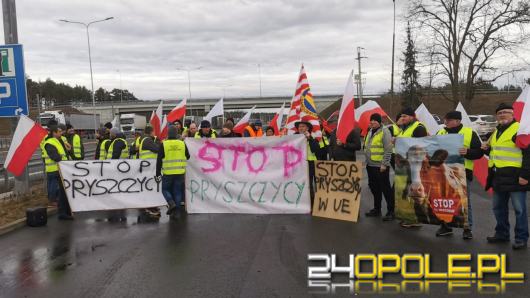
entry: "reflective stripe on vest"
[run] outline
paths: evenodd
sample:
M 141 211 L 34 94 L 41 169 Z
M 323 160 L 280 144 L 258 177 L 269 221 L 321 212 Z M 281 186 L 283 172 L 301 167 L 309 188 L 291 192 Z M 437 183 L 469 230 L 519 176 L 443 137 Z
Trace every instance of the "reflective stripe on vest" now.
M 263 132 L 261 128 L 256 132 L 253 130 L 251 126 L 246 126 L 245 129 L 249 134 L 250 137 L 261 137 L 263 136 Z
M 458 133 L 464 136 L 464 139 L 463 144 L 465 148 L 469 149 L 471 145 L 472 135 L 473 135 L 473 131 L 471 128 L 467 127 L 462 127 Z M 474 164 L 472 160 L 465 159 L 464 162 L 465 168 L 469 170 L 473 171 L 474 167 Z M 445 128 L 438 131 L 437 135 L 444 135 L 448 134 L 448 133 Z
M 64 148 L 58 139 L 52 137 L 45 141 L 44 147 L 48 144 L 49 144 L 55 147 L 62 160 L 68 160 L 65 149 Z M 45 172 L 48 173 L 56 172 L 59 170 L 58 163 L 53 160 L 50 158 L 48 153 L 46 151 L 46 155 L 44 159 L 45 161 Z
M 413 135 L 414 130 L 419 126 L 422 125 L 419 121 L 415 121 L 412 125 L 410 125 L 404 130 L 400 131 L 398 135 L 395 137 L 412 137 Z
M 319 143 L 320 148 L 324 148 L 324 147 L 329 145 L 329 142 L 326 136 L 323 135 L 320 142 Z
M 101 142 L 99 150 L 99 160 L 103 160 L 107 159 L 107 155 L 108 153 L 106 149 L 106 144 L 111 141 L 108 139 L 106 139 Z
M 142 159 L 156 159 L 157 157 L 157 153 L 155 153 L 149 150 L 145 150 L 143 149 L 143 145 L 144 141 L 149 137 L 145 137 L 141 140 L 139 148 L 139 158 Z
M 392 123 L 393 132 L 393 136 L 397 136 L 401 131 L 401 130 L 398 125 L 394 123 L 393 125 Z
M 316 154 L 312 152 L 308 141 L 307 146 L 307 160 L 310 161 L 316 161 L 317 159 Z
M 123 141 L 125 144 L 125 146 L 120 155 L 120 159 L 127 159 L 129 155 L 128 145 L 126 141 L 122 138 L 117 138 L 112 141 L 112 142 L 107 153 L 107 159 L 112 159 L 113 152 L 113 148 L 116 141 L 119 140 Z
M 72 146 L 73 154 L 75 158 L 79 159 L 82 157 L 81 154 L 81 138 L 78 134 L 74 134 L 72 140 Z
M 381 162 L 383 159 L 384 154 L 383 137 L 383 128 L 381 128 L 381 129 L 369 138 L 368 134 L 365 138 L 365 148 L 367 148 L 367 143 L 368 139 L 370 139 L 370 159 L 373 161 L 377 162 Z
M 521 151 L 512 140 L 513 136 L 516 135 L 519 126 L 519 122 L 514 122 L 502 133 L 499 139 L 497 139 L 497 130 L 494 131 L 491 140 L 490 147 L 491 147 L 489 163 L 489 167 L 494 167 L 498 168 L 511 167 L 521 168 L 523 155 Z
M 186 170 L 186 165 L 185 144 L 183 141 L 175 139 L 168 139 L 163 142 L 164 157 L 162 161 L 162 175 L 169 175 L 184 174 Z

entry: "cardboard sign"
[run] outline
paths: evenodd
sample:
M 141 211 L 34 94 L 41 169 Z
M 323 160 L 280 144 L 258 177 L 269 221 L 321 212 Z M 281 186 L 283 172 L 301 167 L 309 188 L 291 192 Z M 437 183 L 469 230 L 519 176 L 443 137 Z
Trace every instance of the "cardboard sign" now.
M 63 161 L 59 162 L 60 171 L 64 187 L 72 212 L 102 210 L 110 210 L 135 208 L 145 208 L 162 206 L 167 204 L 161 192 L 162 185 L 154 180 L 156 172 L 156 160 L 137 160 L 127 159 L 125 160 L 98 160 L 76 161 Z
M 299 134 L 293 136 L 258 138 L 227 138 L 205 139 L 186 138 L 185 142 L 191 155 L 187 165 L 186 180 L 186 205 L 188 213 L 256 213 L 265 214 L 310 213 L 310 207 L 308 172 L 308 164 L 306 160 L 307 143 L 305 138 Z
M 361 189 L 360 181 L 362 176 L 362 163 L 358 162 L 334 161 L 315 161 L 316 190 L 313 208 L 313 216 L 323 217 L 348 221 L 357 222 L 360 207 Z

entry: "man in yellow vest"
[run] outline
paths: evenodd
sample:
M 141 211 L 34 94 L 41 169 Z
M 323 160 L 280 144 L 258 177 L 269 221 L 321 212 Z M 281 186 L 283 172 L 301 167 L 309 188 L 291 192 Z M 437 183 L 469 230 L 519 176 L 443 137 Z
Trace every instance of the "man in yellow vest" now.
M 413 108 L 409 107 L 405 107 L 400 113 L 399 123 L 401 123 L 400 130 L 396 137 L 393 138 L 394 145 L 397 138 L 416 138 L 428 136 L 428 133 L 425 126 L 420 122 L 416 118 L 415 112 Z M 421 227 L 421 224 L 402 221 L 400 226 L 407 228 L 417 227 Z
M 167 215 L 170 215 L 173 219 L 178 218 L 181 200 L 183 199 L 184 181 L 186 166 L 186 162 L 190 157 L 184 141 L 177 139 L 178 135 L 177 128 L 171 125 L 168 129 L 168 139 L 164 140 L 157 155 L 156 172 L 156 179 L 158 182 L 162 181 L 162 192 L 168 204 L 168 208 Z
M 105 160 L 107 157 L 108 150 L 110 146 L 111 141 L 110 141 L 108 132 L 107 132 L 106 128 L 102 127 L 104 128 L 99 128 L 96 133 L 96 137 L 98 140 L 98 142 L 96 146 L 95 156 L 95 160 Z
M 304 121 L 295 122 L 295 126 L 297 130 L 296 134 L 300 134 L 305 136 L 307 141 L 307 156 L 309 176 L 310 190 L 311 206 L 313 206 L 314 197 L 315 193 L 315 185 L 316 181 L 315 174 L 315 162 L 317 159 L 316 154 L 319 150 L 319 143 L 313 138 L 311 134 L 312 128 L 312 123 Z
M 254 120 L 250 125 L 246 126 L 244 131 L 243 133 L 243 137 L 261 137 L 263 136 L 262 123 L 260 119 L 256 119 L 258 120 Z
M 66 139 L 67 128 L 65 124 L 58 124 L 58 126 L 61 130 L 62 132 L 61 139 L 67 152 L 67 155 L 72 149 L 70 142 L 69 144 L 67 137 Z
M 144 131 L 144 136 L 140 138 L 140 142 L 138 148 L 136 158 L 143 159 L 150 159 L 154 160 L 157 159 L 157 155 L 159 151 L 160 144 L 158 141 L 152 126 L 147 126 Z M 151 217 L 156 218 L 160 218 L 160 209 L 157 207 L 152 208 L 144 209 L 145 214 Z
M 472 226 L 473 222 L 472 217 L 472 208 L 470 198 L 470 192 L 469 185 L 473 178 L 473 160 L 479 159 L 483 156 L 483 152 L 481 148 L 481 141 L 478 135 L 471 128 L 463 126 L 461 122 L 462 118 L 461 112 L 457 111 L 450 111 L 445 116 L 444 123 L 445 121 L 445 128 L 438 131 L 437 135 L 454 134 L 460 134 L 464 136 L 463 147 L 459 149 L 460 155 L 465 158 L 464 164 L 466 172 L 468 209 L 468 225 L 464 227 L 463 238 L 467 240 L 472 238 Z M 447 236 L 453 234 L 452 228 L 449 227 L 447 223 L 443 222 L 436 233 L 436 236 Z
M 188 137 L 194 138 L 198 130 L 197 129 L 197 124 L 195 122 L 191 122 L 188 127 L 188 129 L 184 132 L 183 137 L 184 140 L 187 136 Z
M 68 142 L 71 146 L 71 150 L 69 152 L 72 160 L 83 160 L 85 152 L 84 151 L 84 147 L 80 135 L 75 132 L 74 127 L 70 124 L 66 124 L 66 137 L 68 141 Z
M 45 142 L 44 149 L 46 153 L 45 160 L 45 171 L 47 175 L 48 186 L 52 189 L 48 191 L 56 194 L 58 201 L 58 220 L 72 220 L 71 212 L 69 204 L 67 200 L 65 192 L 61 182 L 61 178 L 59 174 L 59 167 L 58 162 L 68 160 L 68 156 L 61 137 L 63 132 L 58 126 L 53 125 L 49 127 L 50 133 Z
M 522 249 L 526 248 L 529 235 L 528 228 L 528 221 L 526 199 L 527 193 L 530 189 L 530 147 L 521 148 L 516 145 L 517 133 L 520 124 L 514 119 L 514 112 L 512 106 L 504 103 L 498 106 L 496 110 L 496 115 L 498 126 L 491 136 L 488 142 L 483 144 L 482 148 L 489 157 L 489 172 L 486 190 L 492 187 L 494 192 L 493 203 L 493 210 L 496 220 L 495 235 L 487 238 L 488 243 L 510 242 L 509 208 L 508 203 L 511 198 L 516 220 L 515 227 L 515 240 L 513 244 L 513 249 Z
M 389 174 L 390 172 L 390 163 L 393 146 L 392 145 L 391 134 L 389 130 L 382 125 L 382 115 L 375 113 L 370 116 L 370 129 L 367 133 L 364 143 L 364 149 L 366 156 L 368 179 L 369 186 L 374 198 L 374 208 L 369 211 L 365 215 L 369 217 L 377 217 L 381 216 L 381 206 L 382 196 L 384 195 L 387 206 L 387 212 L 383 220 L 390 221 L 395 218 L 394 211 L 394 196 L 390 182 Z
M 217 133 L 213 130 L 211 128 L 211 123 L 207 120 L 202 120 L 200 126 L 200 130 L 195 133 L 195 138 L 215 138 L 217 137 Z
M 129 148 L 129 158 L 133 159 L 137 159 L 138 157 L 139 148 L 140 144 L 142 137 L 141 139 L 142 134 L 140 130 L 136 130 L 134 133 L 134 140 L 130 143 Z
M 127 159 L 129 156 L 129 151 L 127 142 L 125 139 L 125 135 L 117 128 L 113 127 L 110 131 L 110 138 L 111 142 L 108 150 L 106 159 Z

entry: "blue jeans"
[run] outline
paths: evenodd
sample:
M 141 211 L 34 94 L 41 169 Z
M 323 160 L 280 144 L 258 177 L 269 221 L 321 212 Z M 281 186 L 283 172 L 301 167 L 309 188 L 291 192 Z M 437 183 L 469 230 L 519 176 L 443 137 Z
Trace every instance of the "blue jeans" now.
M 167 202 L 174 202 L 177 208 L 180 208 L 180 203 L 182 199 L 182 191 L 184 187 L 184 174 L 178 174 L 176 175 L 164 175 L 162 178 L 162 193 Z
M 48 200 L 51 204 L 51 202 L 56 202 L 58 201 L 59 191 L 59 177 L 58 172 L 53 172 L 51 173 L 47 173 L 47 190 Z
M 527 212 L 526 203 L 527 192 L 494 192 L 493 203 L 493 209 L 497 224 L 495 228 L 495 236 L 504 239 L 510 239 L 509 209 L 508 202 L 511 197 L 512 204 L 515 214 L 516 219 L 515 230 L 515 242 L 522 242 L 526 243 L 529 237 Z

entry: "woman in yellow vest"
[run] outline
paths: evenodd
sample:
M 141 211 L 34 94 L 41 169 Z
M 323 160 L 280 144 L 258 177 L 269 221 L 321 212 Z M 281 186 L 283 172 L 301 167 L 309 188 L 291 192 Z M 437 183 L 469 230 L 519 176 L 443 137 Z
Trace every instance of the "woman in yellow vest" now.
M 68 156 L 61 139 L 63 131 L 57 126 L 54 125 L 49 127 L 50 133 L 49 137 L 45 140 L 44 149 L 46 153 L 45 158 L 45 171 L 47 175 L 48 183 L 48 187 L 52 188 L 51 192 L 57 194 L 58 210 L 58 218 L 61 220 L 72 220 L 71 211 L 61 182 L 61 178 L 59 174 L 59 167 L 58 163 L 61 161 L 68 160 Z
M 394 209 L 395 202 L 389 176 L 390 170 L 390 163 L 393 146 L 391 140 L 391 134 L 389 130 L 382 125 L 382 115 L 375 113 L 370 116 L 370 129 L 365 136 L 364 149 L 366 156 L 366 167 L 368 175 L 368 184 L 374 198 L 374 208 L 369 211 L 365 215 L 369 217 L 377 217 L 381 216 L 381 205 L 383 194 L 387 205 L 387 212 L 383 220 L 388 221 L 395 220 Z
M 162 182 L 162 192 L 168 204 L 168 208 L 167 215 L 170 215 L 173 219 L 178 218 L 180 205 L 183 198 L 185 171 L 186 173 L 186 162 L 190 157 L 185 142 L 177 138 L 177 130 L 175 126 L 171 125 L 168 129 L 168 139 L 164 140 L 159 151 L 157 156 L 156 173 L 156 182 Z
M 454 134 L 460 134 L 464 136 L 463 146 L 459 150 L 460 155 L 465 158 L 464 163 L 466 172 L 468 208 L 468 225 L 464 227 L 463 236 L 464 239 L 472 239 L 472 209 L 471 205 L 469 185 L 473 178 L 473 160 L 479 159 L 483 156 L 483 152 L 481 148 L 481 142 L 479 137 L 470 127 L 465 127 L 461 124 L 462 116 L 461 112 L 457 111 L 451 111 L 446 114 L 444 120 L 445 124 L 445 128 L 438 131 L 437 135 Z M 446 223 L 442 222 L 441 226 L 436 233 L 436 236 L 447 236 L 453 234 L 452 228 L 449 227 Z
M 528 226 L 527 206 L 526 201 L 527 193 L 530 189 L 530 147 L 520 148 L 517 144 L 517 132 L 520 124 L 514 119 L 514 112 L 512 106 L 507 104 L 500 104 L 496 110 L 496 115 L 498 124 L 497 128 L 493 133 L 488 143 L 483 144 L 483 148 L 489 156 L 489 169 L 488 182 L 486 189 L 493 187 L 494 194 L 493 201 L 493 210 L 496 220 L 495 235 L 487 238 L 488 243 L 510 242 L 509 208 L 508 203 L 511 198 L 516 221 L 514 230 L 515 234 L 515 240 L 512 246 L 513 249 L 526 249 L 529 235 Z

